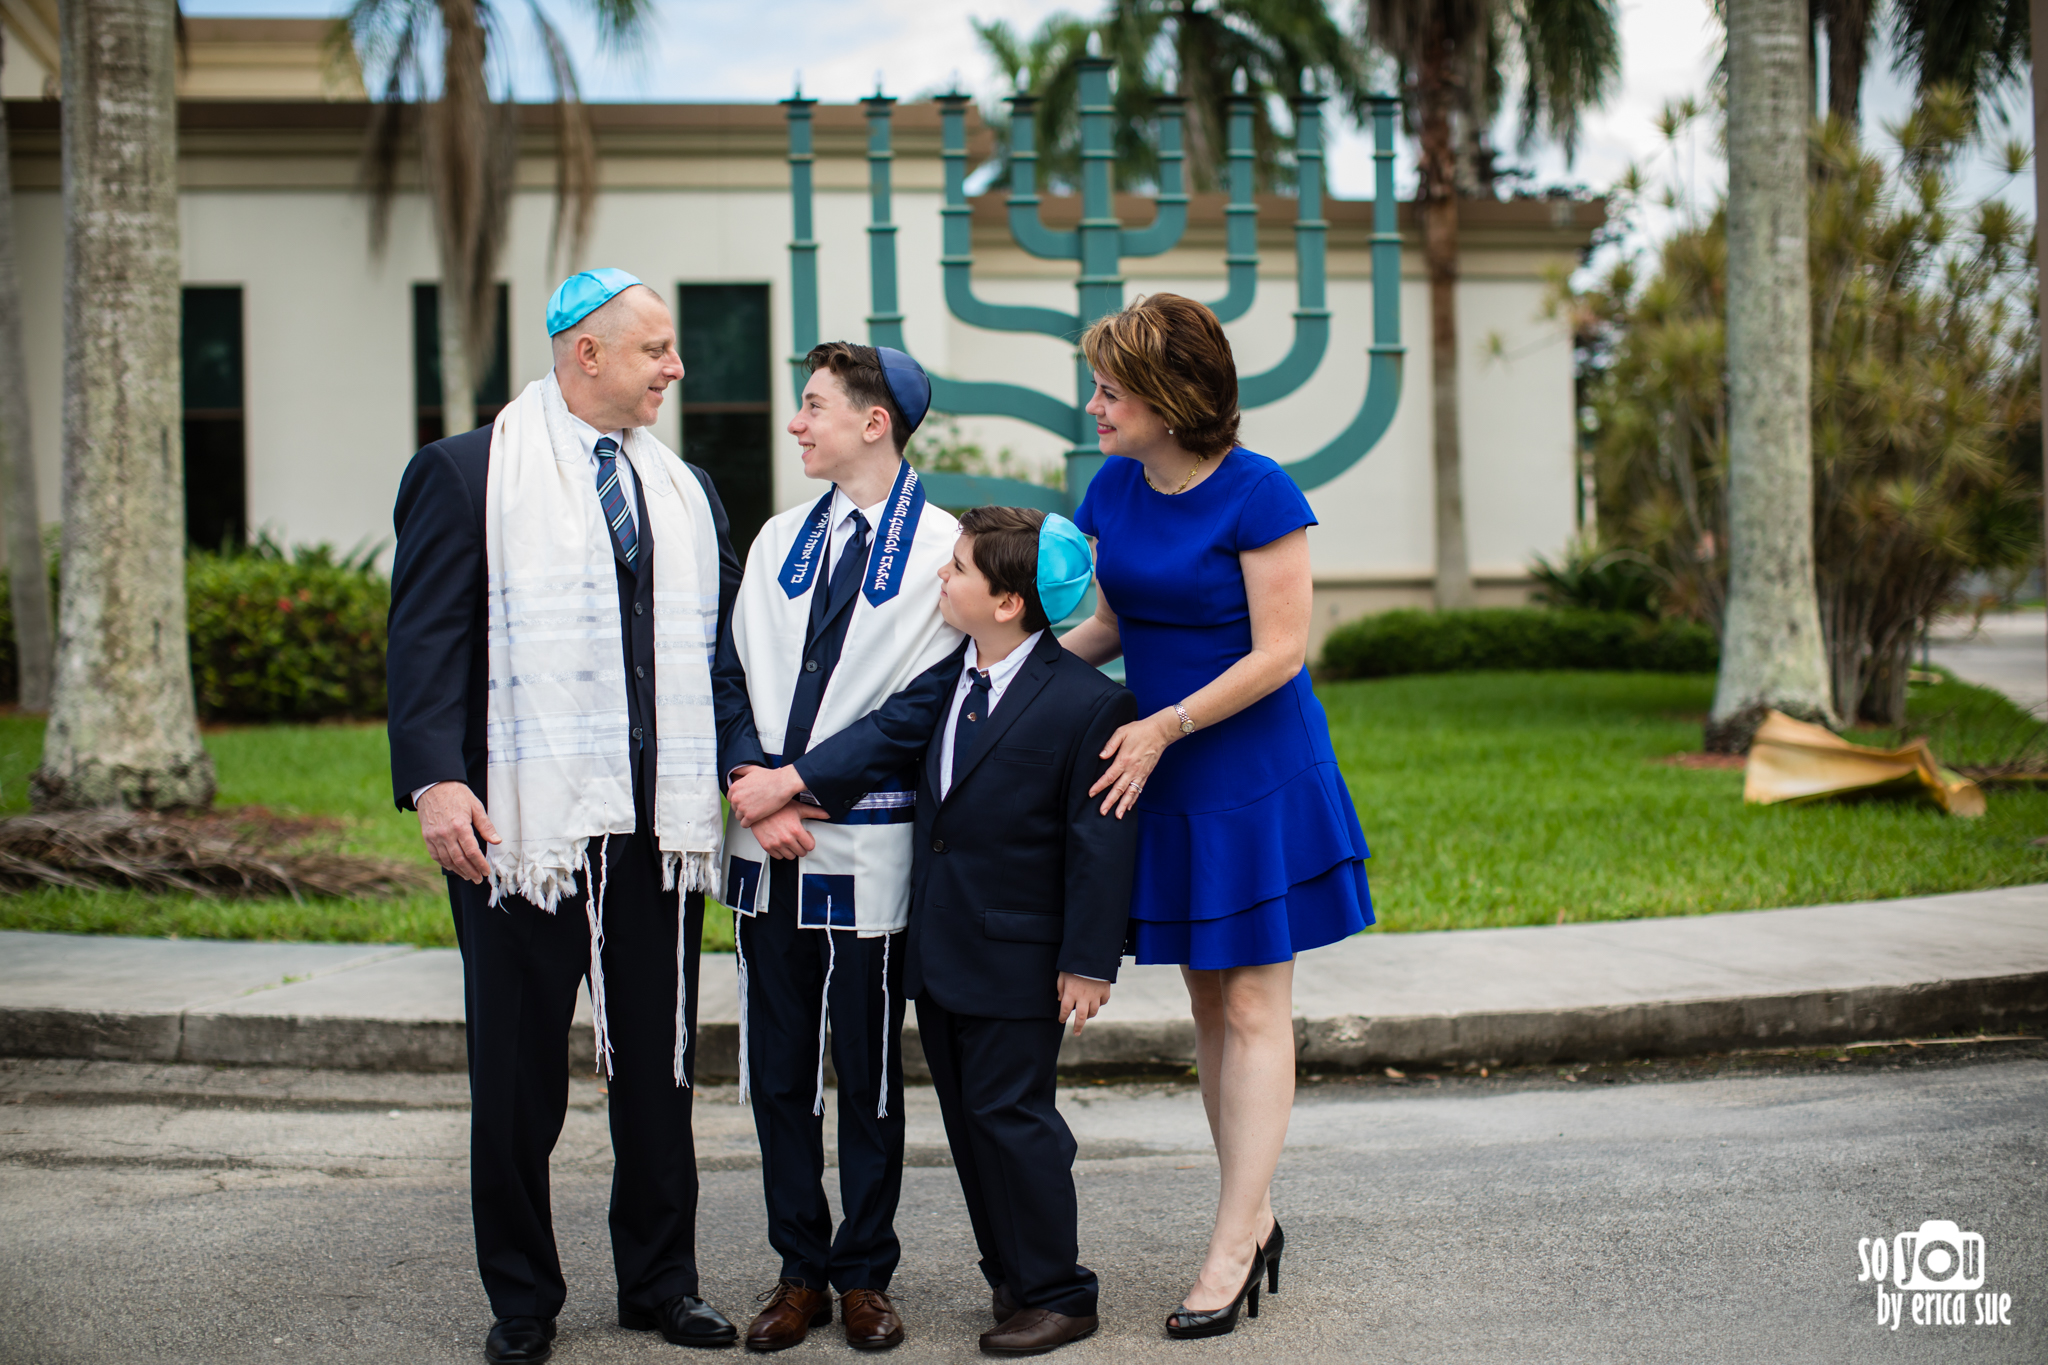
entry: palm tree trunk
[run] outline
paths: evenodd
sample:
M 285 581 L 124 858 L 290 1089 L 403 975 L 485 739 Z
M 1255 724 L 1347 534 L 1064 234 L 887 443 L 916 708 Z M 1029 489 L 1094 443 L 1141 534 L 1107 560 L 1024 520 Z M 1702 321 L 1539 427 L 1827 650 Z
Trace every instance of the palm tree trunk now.
M 2048 174 L 2040 167 L 2039 148 L 2048 147 L 2048 100 L 2043 97 L 2040 73 L 2048 62 L 2048 0 L 2031 0 L 2032 87 L 2035 147 L 2037 281 L 2048 280 L 2048 235 L 2038 231 L 2038 224 L 2048 223 Z M 2039 339 L 2048 338 L 2048 289 L 2037 286 L 2037 348 L 2040 353 L 2043 401 L 2048 403 L 2048 344 Z M 2044 584 L 2048 584 L 2048 423 L 2043 423 L 2044 483 Z
M 1435 602 L 1439 610 L 1469 608 L 1474 599 L 1467 545 L 1462 489 L 1456 303 L 1458 232 L 1456 189 L 1456 154 L 1450 121 L 1456 55 L 1450 37 L 1437 26 L 1426 41 L 1418 75 L 1420 150 L 1420 192 L 1425 256 L 1430 284 L 1436 573 Z
M 462 302 L 469 287 L 469 276 L 444 251 L 442 273 L 438 290 L 438 336 L 442 398 L 443 436 L 453 436 L 470 430 L 477 426 L 474 403 L 475 383 L 471 376 L 468 345 L 464 335 Z
M 53 671 L 53 643 L 48 578 L 41 538 L 35 464 L 30 432 L 9 165 L 9 140 L 4 108 L 0 108 L 0 514 L 3 518 L 10 601 L 16 644 L 19 706 L 28 711 L 43 712 L 50 708 Z
M 422 143 L 441 266 L 438 306 L 444 433 L 451 436 L 475 427 L 474 393 L 476 372 L 484 365 L 485 341 L 496 317 L 481 298 L 495 272 L 496 244 L 491 228 L 498 188 L 492 178 L 499 158 L 498 127 L 486 80 L 487 43 L 475 0 L 440 0 L 444 39 L 442 97 L 426 111 Z
M 181 300 L 172 0 L 66 0 L 61 11 L 63 205 L 65 226 L 64 353 L 64 530 L 59 642 L 53 709 L 31 794 L 40 808 L 164 808 L 208 804 L 214 793 L 214 768 L 198 737 L 186 622 L 179 332 Z
M 1811 431 L 1811 304 L 1809 291 L 1807 134 L 1810 120 L 1805 0 L 1729 0 L 1727 358 L 1729 397 L 1729 588 L 1717 690 L 1704 735 L 1709 751 L 1743 753 L 1767 709 L 1833 723 L 1828 670 L 1817 602 L 1813 555 Z
M 1825 17 L 1829 51 L 1828 68 L 1828 113 L 1854 131 L 1858 125 L 1860 109 L 1860 90 L 1870 42 L 1872 0 L 1828 0 Z

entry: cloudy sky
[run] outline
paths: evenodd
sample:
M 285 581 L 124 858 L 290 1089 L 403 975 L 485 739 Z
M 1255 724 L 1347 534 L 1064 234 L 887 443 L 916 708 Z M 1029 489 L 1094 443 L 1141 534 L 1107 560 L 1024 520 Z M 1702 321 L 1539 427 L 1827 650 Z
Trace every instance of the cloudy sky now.
M 1058 9 L 1092 13 L 1096 0 L 655 0 L 651 40 L 640 55 L 623 57 L 600 52 L 575 0 L 540 0 L 574 45 L 586 99 L 597 100 L 767 101 L 787 96 L 800 73 L 805 94 L 829 101 L 852 100 L 875 90 L 878 78 L 889 93 L 907 97 L 946 87 L 956 79 L 969 91 L 991 96 L 1000 90 L 994 69 L 979 47 L 969 20 L 999 17 L 1026 32 Z M 1665 104 L 1689 95 L 1703 96 L 1716 58 L 1717 35 L 1706 0 L 1620 0 L 1624 46 L 1623 80 L 1606 107 L 1588 116 L 1576 160 L 1568 167 L 1556 149 L 1539 147 L 1518 158 L 1535 167 L 1539 183 L 1573 182 L 1604 190 L 1631 163 L 1640 163 L 1661 182 L 1686 181 L 1698 202 L 1711 202 L 1725 182 L 1725 171 L 1704 128 L 1668 148 L 1656 132 L 1654 117 Z M 1370 197 L 1371 137 L 1355 127 L 1332 127 L 1329 164 L 1333 191 L 1345 197 Z M 187 0 L 186 13 L 198 15 L 335 14 L 345 7 L 330 0 Z M 1874 129 L 1903 112 L 1909 96 L 1880 55 L 1865 83 L 1866 122 Z M 542 98 L 546 84 L 532 41 L 522 42 L 513 78 L 519 98 Z M 1967 186 L 1976 194 L 2003 192 L 2032 216 L 2032 182 L 2011 184 L 1986 166 Z M 1404 194 L 1413 188 L 1412 153 L 1405 145 L 1397 165 Z M 523 5 L 498 5 L 520 35 Z M 1504 126 L 1495 142 L 1514 157 L 1512 130 Z M 1356 0 L 1337 0 L 1348 22 Z M 1659 214 L 1643 225 L 1654 233 Z

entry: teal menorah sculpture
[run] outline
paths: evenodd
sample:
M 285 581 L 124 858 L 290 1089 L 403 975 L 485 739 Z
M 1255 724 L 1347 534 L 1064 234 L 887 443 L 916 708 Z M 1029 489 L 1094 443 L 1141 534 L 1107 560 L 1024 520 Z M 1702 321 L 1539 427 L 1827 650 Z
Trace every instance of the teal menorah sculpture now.
M 1011 98 L 1011 185 L 1006 204 L 1012 240 L 1031 256 L 1077 263 L 1077 311 L 984 301 L 973 292 L 971 215 L 965 191 L 967 95 L 955 92 L 940 96 L 944 190 L 941 267 L 947 308 L 970 326 L 1077 341 L 1088 324 L 1124 306 L 1123 258 L 1157 256 L 1180 244 L 1187 222 L 1182 139 L 1183 102 L 1170 96 L 1159 101 L 1160 173 L 1154 220 L 1143 228 L 1126 228 L 1113 212 L 1110 60 L 1090 56 L 1080 64 L 1081 218 L 1075 229 L 1049 229 L 1040 218 L 1033 95 Z M 925 475 L 928 496 L 945 507 L 1000 503 L 1071 512 L 1103 458 L 1084 408 L 1093 390 L 1089 367 L 1076 348 L 1073 403 L 1021 385 L 931 374 L 935 413 L 1015 417 L 1067 440 L 1065 491 L 1010 479 L 939 473 Z M 1371 251 L 1373 326 L 1365 394 L 1354 419 L 1322 448 L 1285 466 L 1304 490 L 1328 482 L 1368 455 L 1387 430 L 1399 401 L 1402 356 L 1399 319 L 1400 246 L 1393 189 L 1394 96 L 1373 96 L 1375 187 Z M 1291 348 L 1273 368 L 1240 377 L 1240 407 L 1260 407 L 1289 396 L 1314 374 L 1328 350 L 1321 96 L 1303 91 L 1294 101 L 1299 190 L 1295 223 L 1297 302 Z M 863 101 L 869 126 L 870 210 L 870 342 L 906 350 L 900 305 L 891 188 L 893 98 L 878 94 Z M 1256 298 L 1258 251 L 1252 144 L 1255 100 L 1243 93 L 1230 98 L 1227 138 L 1226 293 L 1210 306 L 1225 324 L 1242 317 Z M 794 386 L 799 396 L 805 379 L 800 360 L 818 342 L 817 244 L 813 237 L 811 101 L 798 95 L 782 102 L 787 112 L 794 235 L 791 245 Z

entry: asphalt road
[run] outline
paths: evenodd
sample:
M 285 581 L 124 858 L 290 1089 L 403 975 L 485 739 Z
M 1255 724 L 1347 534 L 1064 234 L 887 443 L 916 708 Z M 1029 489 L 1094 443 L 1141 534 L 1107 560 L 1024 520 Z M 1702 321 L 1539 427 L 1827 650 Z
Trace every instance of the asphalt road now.
M 1104 1279 L 1103 1331 L 1060 1354 L 1081 1361 L 2041 1361 L 2048 1358 L 2048 1044 L 2022 1043 L 1608 1068 L 1321 1083 L 1303 1088 L 1276 1197 L 1289 1236 L 1283 1292 L 1233 1337 L 1202 1343 L 1167 1342 L 1158 1325 L 1193 1271 L 1216 1181 L 1196 1096 L 1184 1082 L 1074 1087 L 1065 1101 L 1080 1142 L 1084 1255 Z M 0 1361 L 477 1362 L 488 1316 L 474 1277 L 464 1170 L 467 1120 L 461 1079 L 0 1060 Z M 913 1092 L 896 1298 L 910 1329 L 896 1362 L 973 1359 L 987 1304 L 929 1090 Z M 555 1167 L 557 1225 L 572 1285 L 556 1357 L 564 1365 L 695 1357 L 612 1324 L 613 1286 L 604 1229 L 609 1167 L 601 1092 L 581 1081 Z M 749 1112 L 707 1089 L 698 1111 L 704 1160 L 701 1250 L 707 1297 L 742 1322 L 776 1271 L 763 1235 Z M 1908 1233 L 1936 1218 L 1984 1237 L 1987 1293 L 2010 1296 L 2009 1325 L 1916 1325 L 1908 1292 L 1903 1326 L 1880 1325 L 1875 1286 L 1859 1282 L 1858 1239 Z M 854 1359 L 835 1331 L 818 1333 L 783 1360 Z

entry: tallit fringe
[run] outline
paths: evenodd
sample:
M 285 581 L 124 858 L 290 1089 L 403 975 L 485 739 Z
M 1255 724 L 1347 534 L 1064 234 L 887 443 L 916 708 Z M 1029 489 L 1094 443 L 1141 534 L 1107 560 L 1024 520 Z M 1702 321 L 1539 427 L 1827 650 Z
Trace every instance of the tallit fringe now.
M 515 854 L 493 850 L 490 855 L 489 905 L 496 907 L 508 897 L 520 897 L 554 915 L 562 899 L 579 895 L 578 874 L 588 872 L 588 835 L 573 839 L 528 845 Z
M 719 889 L 717 883 L 718 855 L 716 851 L 708 852 L 663 852 L 663 890 L 676 890 L 680 880 L 682 892 L 715 895 Z
M 823 1117 L 824 1111 L 824 1071 L 830 992 L 833 970 L 836 965 L 836 940 L 828 923 L 826 930 L 828 941 L 828 969 L 825 977 L 821 1003 L 819 1032 L 816 1089 L 813 1112 L 815 1116 Z M 830 905 L 828 899 L 827 913 L 829 921 Z
M 588 978 L 593 1014 L 596 1057 L 608 1079 L 612 1076 L 612 1046 L 609 1039 L 602 957 L 604 942 L 602 925 L 603 905 L 608 869 L 607 856 L 610 834 L 605 834 L 601 842 L 594 891 L 586 901 L 591 936 Z M 587 841 L 584 868 L 589 873 Z
M 749 973 L 743 946 L 739 913 L 735 910 L 733 925 L 740 1010 L 738 1066 L 739 1101 L 743 1106 L 750 1103 L 749 1032 Z
M 681 1088 L 692 1088 L 686 1072 L 686 1057 L 689 1040 L 686 1011 L 687 1003 L 687 916 L 681 895 L 677 897 L 678 926 L 676 964 L 678 978 L 675 1023 L 675 1043 L 673 1063 L 674 1082 Z
M 891 934 L 883 934 L 884 956 L 882 976 L 882 1008 L 881 1031 L 882 1042 L 881 1065 L 877 1118 L 887 1117 L 888 1083 L 888 1054 L 891 1017 L 888 978 Z

